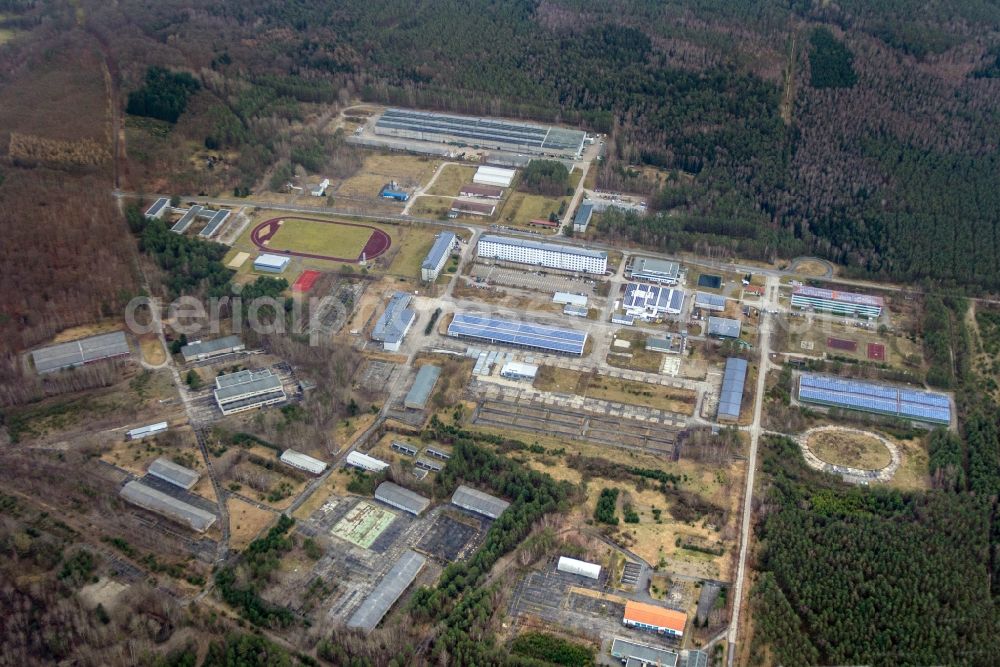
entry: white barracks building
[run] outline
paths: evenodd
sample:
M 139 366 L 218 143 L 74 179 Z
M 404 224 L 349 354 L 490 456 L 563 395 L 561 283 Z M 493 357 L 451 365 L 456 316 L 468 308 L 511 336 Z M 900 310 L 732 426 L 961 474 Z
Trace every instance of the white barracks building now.
M 607 268 L 607 252 L 593 250 L 531 240 L 491 235 L 487 234 L 480 237 L 477 247 L 477 257 L 512 262 L 576 272 L 581 272 L 604 275 Z

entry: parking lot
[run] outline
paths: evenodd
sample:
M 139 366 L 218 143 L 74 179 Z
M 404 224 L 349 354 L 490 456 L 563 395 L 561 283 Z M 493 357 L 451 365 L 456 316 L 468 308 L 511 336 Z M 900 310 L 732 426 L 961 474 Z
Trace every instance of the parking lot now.
M 477 262 L 472 266 L 471 277 L 481 278 L 492 284 L 524 289 L 544 293 L 552 293 L 559 291 L 581 294 L 595 298 L 594 278 L 579 277 L 552 270 L 534 271 L 527 267 L 518 267 L 513 265 L 488 264 Z

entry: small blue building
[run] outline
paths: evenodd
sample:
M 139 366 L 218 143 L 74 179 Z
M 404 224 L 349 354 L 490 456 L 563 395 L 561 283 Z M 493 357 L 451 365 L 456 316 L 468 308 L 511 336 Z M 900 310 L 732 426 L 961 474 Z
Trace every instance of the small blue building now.
M 393 189 L 387 186 L 382 189 L 380 195 L 382 198 L 396 200 L 394 201 L 406 202 L 409 198 L 409 194 L 405 192 Z

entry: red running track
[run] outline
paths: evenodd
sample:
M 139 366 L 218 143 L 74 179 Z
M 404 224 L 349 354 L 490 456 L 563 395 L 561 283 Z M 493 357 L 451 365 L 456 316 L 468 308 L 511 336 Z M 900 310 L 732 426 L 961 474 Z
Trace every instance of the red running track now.
M 251 240 L 260 250 L 300 257 L 348 263 L 360 263 L 362 255 L 352 258 L 347 258 L 275 248 L 265 245 L 276 233 L 280 227 L 279 223 L 283 220 L 297 220 L 327 224 L 355 227 L 370 229 L 372 233 L 363 249 L 362 253 L 368 261 L 374 259 L 386 252 L 391 246 L 391 239 L 387 233 L 369 225 L 345 222 L 299 217 L 284 217 L 270 219 L 257 225 L 251 232 Z

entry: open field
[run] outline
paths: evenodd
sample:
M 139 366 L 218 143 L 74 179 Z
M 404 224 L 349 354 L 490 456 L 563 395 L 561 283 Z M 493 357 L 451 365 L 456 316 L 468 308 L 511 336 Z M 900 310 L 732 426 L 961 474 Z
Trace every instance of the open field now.
M 684 459 L 674 462 L 659 456 L 622 450 L 614 455 L 614 463 L 658 470 L 681 476 L 680 490 L 724 510 L 724 525 L 713 525 L 707 517 L 685 521 L 674 518 L 670 510 L 679 511 L 682 502 L 680 494 L 669 490 L 665 494 L 651 484 L 641 489 L 634 482 L 595 476 L 586 479 L 586 501 L 572 512 L 568 519 L 583 531 L 590 530 L 587 523 L 592 521 L 597 499 L 602 488 L 620 488 L 617 508 L 619 541 L 654 566 L 663 565 L 667 571 L 726 580 L 730 579 L 730 548 L 734 545 L 740 482 L 744 464 L 737 462 L 723 466 L 703 464 Z M 506 429 L 501 434 L 540 445 L 546 449 L 545 453 L 518 452 L 518 457 L 525 459 L 527 466 L 556 478 L 578 484 L 584 482 L 580 472 L 566 465 L 566 455 L 575 454 L 608 460 L 607 448 L 595 444 L 550 436 L 522 435 L 515 430 Z M 624 523 L 622 508 L 627 501 L 639 515 L 639 524 Z M 723 551 L 722 556 L 684 548 L 684 543 Z M 500 429 L 480 429 L 475 430 L 500 433 Z
M 815 260 L 808 260 L 803 260 L 795 264 L 795 272 L 800 275 L 818 277 L 826 277 L 828 267 L 822 262 Z
M 103 322 L 73 327 L 60 331 L 52 340 L 52 344 L 76 340 L 82 338 L 115 331 L 121 330 L 122 326 L 120 320 L 111 320 Z
M 461 187 L 471 182 L 476 171 L 476 167 L 465 166 L 450 164 L 444 166 L 434 183 L 432 187 L 427 190 L 427 195 L 452 196 L 458 196 Z
M 662 386 L 636 381 L 584 373 L 577 371 L 549 366 L 542 366 L 534 383 L 535 388 L 544 391 L 567 393 L 574 393 L 581 396 L 633 405 L 641 405 L 656 409 L 689 415 L 693 413 L 696 396 L 695 391 Z
M 126 374 L 125 379 L 109 387 L 56 396 L 32 403 L 7 409 L 4 414 L 7 431 L 14 441 L 65 441 L 69 436 L 103 441 L 108 438 L 120 438 L 125 428 L 163 420 L 170 420 L 183 414 L 179 406 L 171 402 L 177 396 L 168 371 L 136 371 Z M 109 433 L 117 428 L 121 431 Z
M 820 431 L 809 435 L 808 446 L 816 456 L 826 463 L 870 470 L 880 469 L 888 465 L 891 459 L 890 453 L 882 443 L 872 436 L 854 432 L 842 431 Z
M 410 214 L 414 216 L 420 217 L 446 219 L 452 204 L 454 198 L 437 196 L 418 196 L 410 210 Z
M 147 363 L 155 366 L 163 363 L 166 359 L 166 354 L 158 337 L 152 336 L 147 336 L 139 339 L 140 347 L 143 359 Z
M 648 335 L 638 331 L 623 329 L 615 333 L 617 339 L 629 341 L 630 345 L 629 349 L 619 349 L 612 347 L 607 356 L 607 363 L 612 366 L 620 368 L 656 373 L 660 372 L 663 363 L 664 353 L 645 350 L 645 341 Z
M 356 175 L 343 181 L 333 192 L 334 196 L 338 195 L 376 198 L 384 185 L 395 180 L 398 186 L 406 190 L 416 188 L 429 180 L 442 161 L 427 157 L 413 156 L 395 153 L 387 155 L 373 153 L 365 156 L 363 164 Z
M 844 325 L 841 321 L 821 320 L 817 319 L 811 322 L 806 318 L 786 318 L 789 325 L 789 333 L 784 351 L 793 353 L 820 357 L 827 355 L 847 357 L 861 361 L 874 361 L 896 367 L 919 367 L 924 359 L 919 345 L 903 335 L 881 334 L 874 329 Z M 869 344 L 884 345 L 884 360 L 869 359 Z M 853 343 L 854 349 L 849 349 Z
M 421 225 L 417 225 L 400 230 L 400 237 L 398 241 L 398 250 L 387 270 L 389 274 L 417 279 L 420 278 L 421 264 L 432 246 L 436 235 L 436 231 Z
M 892 479 L 888 482 L 888 486 L 905 491 L 927 490 L 932 486 L 928 470 L 929 461 L 926 447 L 920 439 L 904 440 L 890 437 L 900 451 L 901 463 Z
M 101 452 L 100 458 L 106 462 L 139 476 L 145 475 L 149 464 L 157 458 L 164 457 L 201 473 L 204 469 L 204 464 L 199 452 L 193 432 L 187 427 L 179 427 L 149 438 L 128 441 L 122 440 L 111 443 Z M 197 485 L 194 492 L 197 493 Z
M 297 520 L 303 520 L 307 518 L 323 505 L 332 496 L 341 497 L 349 495 L 346 488 L 353 476 L 350 470 L 340 469 L 332 472 L 321 486 L 315 490 L 309 498 L 291 515 Z
M 227 505 L 230 521 L 230 545 L 233 549 L 242 550 L 266 529 L 276 515 L 271 512 L 265 511 L 236 498 L 228 498 Z
M 559 213 L 561 200 L 568 198 L 552 198 L 519 192 L 514 192 L 508 198 L 502 210 L 499 222 L 505 224 L 526 226 L 529 221 L 535 219 L 547 219 L 551 213 Z

